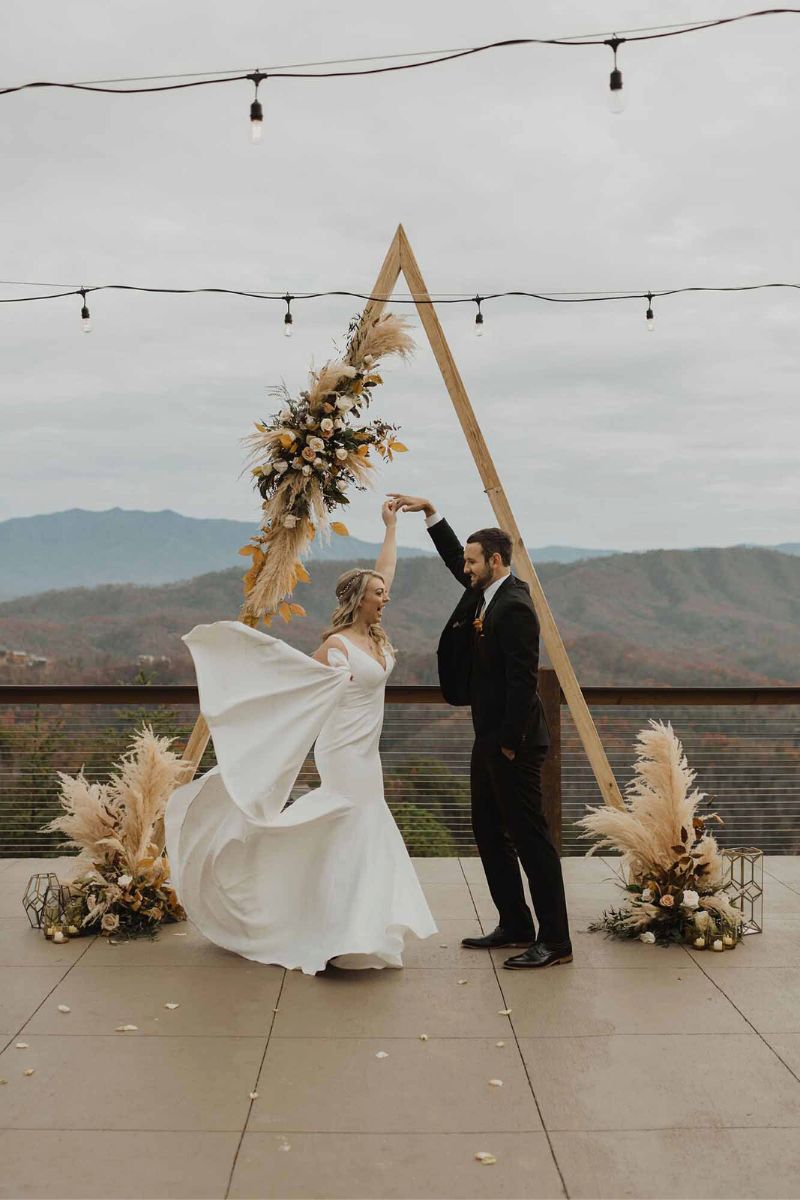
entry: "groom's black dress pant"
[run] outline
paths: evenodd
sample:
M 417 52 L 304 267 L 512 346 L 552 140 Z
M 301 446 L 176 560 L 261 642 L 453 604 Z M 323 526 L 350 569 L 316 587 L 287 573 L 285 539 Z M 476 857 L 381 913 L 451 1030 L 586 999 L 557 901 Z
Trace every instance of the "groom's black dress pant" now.
M 499 914 L 500 925 L 510 933 L 555 946 L 569 942 L 569 928 L 560 859 L 543 814 L 541 784 L 541 769 L 547 750 L 541 747 L 522 748 L 512 761 L 501 752 L 496 737 L 477 737 L 473 747 L 471 764 L 472 826 L 491 895 Z M 534 921 L 525 899 L 519 867 L 520 862 L 527 877 L 538 926 L 538 936 L 534 930 Z

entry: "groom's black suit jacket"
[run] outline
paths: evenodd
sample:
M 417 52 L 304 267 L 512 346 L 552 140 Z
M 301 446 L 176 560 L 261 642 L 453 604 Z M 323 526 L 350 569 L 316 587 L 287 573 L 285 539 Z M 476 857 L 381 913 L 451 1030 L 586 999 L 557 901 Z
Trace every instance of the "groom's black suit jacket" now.
M 445 698 L 451 705 L 471 705 L 475 733 L 478 737 L 496 740 L 499 745 L 517 752 L 522 748 L 545 747 L 550 744 L 549 732 L 538 692 L 539 626 L 527 583 L 510 575 L 492 597 L 484 615 L 482 631 L 476 631 L 473 624 L 483 600 L 482 591 L 472 589 L 464 572 L 463 546 L 445 519 L 429 527 L 429 533 L 444 563 L 465 589 L 441 636 L 437 652 L 440 683 Z

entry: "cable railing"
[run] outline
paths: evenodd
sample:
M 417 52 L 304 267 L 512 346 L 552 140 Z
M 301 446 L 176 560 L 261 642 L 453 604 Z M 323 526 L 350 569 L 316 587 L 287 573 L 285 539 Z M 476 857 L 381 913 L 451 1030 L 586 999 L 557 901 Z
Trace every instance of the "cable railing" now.
M 651 717 L 670 722 L 681 739 L 700 788 L 725 823 L 714 830 L 721 845 L 752 844 L 771 854 L 800 854 L 800 688 L 589 688 L 583 689 L 611 765 L 622 788 L 631 776 L 636 735 Z M 42 828 L 58 811 L 58 772 L 74 774 L 83 768 L 89 780 L 102 780 L 143 722 L 174 740 L 177 751 L 184 745 L 198 714 L 196 687 L 169 685 L 0 686 L 0 857 L 47 857 L 59 854 L 59 835 L 42 833 Z M 436 686 L 394 686 L 387 688 L 387 709 L 381 744 L 386 798 L 411 854 L 422 856 L 475 855 L 470 817 L 469 772 L 472 731 L 468 710 L 448 707 Z M 546 814 L 564 855 L 582 855 L 587 847 L 576 831 L 575 820 L 601 798 L 553 671 L 540 672 L 540 690 L 554 742 L 542 776 Z M 296 779 L 291 800 L 319 783 L 311 755 Z M 215 761 L 211 743 L 198 769 L 207 771 Z

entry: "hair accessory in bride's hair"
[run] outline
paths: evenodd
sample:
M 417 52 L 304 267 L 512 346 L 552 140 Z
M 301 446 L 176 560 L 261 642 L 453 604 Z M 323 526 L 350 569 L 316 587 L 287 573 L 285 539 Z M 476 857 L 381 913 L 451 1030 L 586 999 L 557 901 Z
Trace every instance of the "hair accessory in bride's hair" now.
M 345 582 L 338 585 L 335 592 L 337 598 L 341 598 L 351 589 L 353 585 L 361 576 L 373 573 L 365 569 L 359 569 L 350 576 Z

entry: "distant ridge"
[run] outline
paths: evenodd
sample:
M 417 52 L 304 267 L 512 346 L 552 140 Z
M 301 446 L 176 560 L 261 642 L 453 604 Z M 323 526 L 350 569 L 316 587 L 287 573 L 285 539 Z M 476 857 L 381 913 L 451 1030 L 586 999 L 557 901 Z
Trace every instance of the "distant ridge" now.
M 236 551 L 250 539 L 255 523 L 218 518 L 192 518 L 167 509 L 155 512 L 116 508 L 96 512 L 77 508 L 55 513 L 0 521 L 0 602 L 51 590 L 128 583 L 150 586 L 178 582 L 243 564 Z M 311 557 L 319 561 L 351 561 L 374 559 L 379 545 L 352 537 L 332 537 L 329 543 L 316 543 Z M 619 556 L 616 550 L 553 545 L 530 549 L 533 562 L 563 565 Z M 404 558 L 427 557 L 430 551 L 401 546 L 398 553 Z M 800 543 L 786 543 L 770 548 L 786 554 L 800 555 Z

